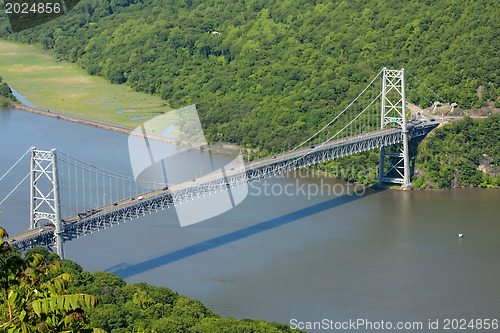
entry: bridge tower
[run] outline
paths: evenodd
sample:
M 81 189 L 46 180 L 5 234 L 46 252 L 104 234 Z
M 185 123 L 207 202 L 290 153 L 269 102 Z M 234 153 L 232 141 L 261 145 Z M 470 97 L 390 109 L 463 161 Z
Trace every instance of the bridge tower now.
M 410 185 L 410 169 L 407 122 L 406 107 L 405 86 L 404 69 L 398 70 L 390 70 L 384 67 L 383 72 L 381 117 L 381 129 L 398 126 L 401 127 L 402 143 L 397 152 L 388 152 L 385 148 L 381 148 L 380 152 L 379 169 L 379 184 L 384 183 L 393 183 L 400 184 L 405 187 Z
M 57 168 L 56 150 L 44 151 L 31 147 L 30 178 L 30 230 L 45 225 L 47 221 L 55 226 L 55 235 L 54 242 L 57 250 L 57 254 L 63 259 L 64 258 L 62 230 L 62 223 L 60 215 L 60 205 L 59 186 Z

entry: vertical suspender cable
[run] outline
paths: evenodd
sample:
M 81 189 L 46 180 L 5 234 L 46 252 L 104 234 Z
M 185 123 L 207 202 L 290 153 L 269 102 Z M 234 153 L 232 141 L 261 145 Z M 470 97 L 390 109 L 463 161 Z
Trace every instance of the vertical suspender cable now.
M 79 182 L 78 175 L 78 170 L 76 164 L 74 165 L 75 171 L 75 189 L 76 199 L 75 197 L 76 207 L 77 213 L 80 213 L 79 206 L 79 200 L 78 183 Z
M 86 190 L 85 175 L 85 169 L 82 169 L 82 178 L 83 196 L 83 209 L 86 210 L 87 210 L 86 199 L 86 193 L 85 188 Z
M 92 168 L 91 167 L 91 171 L 93 174 L 94 172 L 96 176 L 94 182 L 95 189 L 93 193 L 93 197 L 92 200 L 96 207 L 98 207 L 100 202 L 99 197 L 99 185 L 100 181 L 98 176 L 99 176 L 98 172 Z
M 68 191 L 68 196 L 67 194 L 68 200 L 68 204 L 69 214 L 66 215 L 68 216 L 72 215 L 73 210 L 72 209 L 71 190 L 71 168 L 69 163 L 66 163 L 67 167 L 67 171 L 68 181 L 67 185 Z
M 93 208 L 92 195 L 92 184 L 91 171 L 92 170 L 88 169 L 89 188 L 88 195 L 89 193 L 89 209 L 91 209 Z

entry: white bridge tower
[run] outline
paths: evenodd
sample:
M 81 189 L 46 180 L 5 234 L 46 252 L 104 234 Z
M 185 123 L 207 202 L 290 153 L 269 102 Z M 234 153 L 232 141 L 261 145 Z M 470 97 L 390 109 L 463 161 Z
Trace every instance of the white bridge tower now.
M 383 72 L 381 119 L 381 129 L 398 126 L 401 127 L 402 143 L 397 152 L 387 152 L 385 148 L 380 148 L 379 173 L 379 183 L 393 183 L 400 184 L 405 187 L 410 185 L 410 168 L 408 138 L 406 104 L 404 69 L 398 70 L 389 70 L 384 67 Z
M 55 226 L 54 241 L 57 250 L 57 254 L 63 259 L 64 258 L 62 230 L 62 223 L 60 215 L 60 206 L 59 185 L 57 171 L 57 165 L 56 150 L 47 151 L 39 150 L 34 147 L 31 148 L 30 179 L 30 229 L 34 229 L 40 227 L 49 223 Z

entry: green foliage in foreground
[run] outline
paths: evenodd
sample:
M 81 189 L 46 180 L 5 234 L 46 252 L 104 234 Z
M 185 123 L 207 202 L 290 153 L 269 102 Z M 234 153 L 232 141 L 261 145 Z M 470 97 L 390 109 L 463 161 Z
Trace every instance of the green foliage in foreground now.
M 262 320 L 250 319 L 239 320 L 232 318 L 222 318 L 205 307 L 201 302 L 182 296 L 166 287 L 156 287 L 144 283 L 128 284 L 116 275 L 97 271 L 92 274 L 83 270 L 78 264 L 68 260 L 62 260 L 61 271 L 74 277 L 70 287 L 68 291 L 75 294 L 89 294 L 99 298 L 99 305 L 88 311 L 90 321 L 93 326 L 102 328 L 111 333 L 154 333 L 189 332 L 197 333 L 206 332 L 260 332 L 264 333 L 295 332 L 301 331 L 291 329 L 288 325 L 266 322 Z M 35 248 L 26 252 L 25 256 L 42 255 L 50 262 L 59 260 L 58 255 L 50 254 L 46 248 Z
M 0 36 L 27 43 L 39 44 L 56 52 L 60 58 L 77 63 L 91 74 L 103 76 L 114 83 L 125 83 L 137 90 L 161 96 L 175 108 L 196 103 L 201 115 L 205 133 L 209 141 L 238 143 L 245 147 L 277 152 L 293 146 L 316 131 L 352 100 L 382 67 L 399 68 L 404 67 L 450 102 L 456 102 L 463 108 L 477 108 L 497 100 L 500 95 L 500 37 L 498 33 L 500 2 L 493 0 L 462 1 L 458 0 L 425 1 L 371 0 L 338 1 L 306 0 L 247 1 L 213 0 L 185 0 L 176 1 L 154 0 L 84 0 L 66 15 L 39 27 L 11 35 L 5 19 L 0 25 Z M 423 105 L 426 101 L 409 92 L 411 101 Z M 221 33 L 217 38 L 211 34 L 215 29 Z
M 3 238 L 8 236 L 4 229 L 0 227 L 0 332 L 16 333 L 47 332 L 104 332 L 99 329 L 92 329 L 85 314 L 85 309 L 97 306 L 98 300 L 96 296 L 80 293 L 70 294 L 65 291 L 72 280 L 71 274 L 60 272 L 61 262 L 46 263 L 43 255 L 37 253 L 29 254 L 23 259 Z
M 496 114 L 483 119 L 475 119 L 467 118 L 447 124 L 433 131 L 419 146 L 415 161 L 415 169 L 426 173 L 412 182 L 415 188 L 448 188 L 452 186 L 469 186 L 496 187 L 500 186 L 500 114 Z

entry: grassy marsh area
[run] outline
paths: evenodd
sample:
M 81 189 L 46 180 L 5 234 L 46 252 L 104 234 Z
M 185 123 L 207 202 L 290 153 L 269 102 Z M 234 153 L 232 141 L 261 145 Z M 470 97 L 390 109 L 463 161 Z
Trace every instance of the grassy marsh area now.
M 0 40 L 0 76 L 10 85 L 36 107 L 49 110 L 131 128 L 135 128 L 145 121 L 163 113 L 172 110 L 166 102 L 158 97 L 134 91 L 129 86 L 112 84 L 102 78 L 90 75 L 75 64 L 60 61 L 48 53 L 31 46 Z

